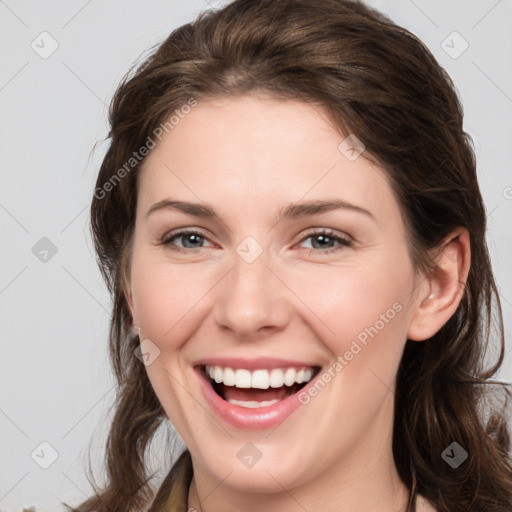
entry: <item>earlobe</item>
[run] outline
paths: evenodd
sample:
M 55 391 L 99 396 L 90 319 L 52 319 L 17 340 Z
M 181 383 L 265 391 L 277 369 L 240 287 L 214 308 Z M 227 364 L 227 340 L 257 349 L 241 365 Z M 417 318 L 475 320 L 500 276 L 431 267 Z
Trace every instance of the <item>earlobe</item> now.
M 407 338 L 416 341 L 423 341 L 437 333 L 456 311 L 461 301 L 469 272 L 470 264 L 470 241 L 469 234 L 466 229 L 460 228 L 451 234 L 441 246 L 435 260 L 435 267 L 421 284 L 420 291 L 417 295 L 415 309 L 408 331 Z

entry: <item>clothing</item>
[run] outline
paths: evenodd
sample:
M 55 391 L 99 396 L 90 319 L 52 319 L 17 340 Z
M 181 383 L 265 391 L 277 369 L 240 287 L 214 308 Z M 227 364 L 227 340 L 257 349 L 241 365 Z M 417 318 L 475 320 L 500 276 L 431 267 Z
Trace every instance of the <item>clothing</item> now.
M 178 459 L 162 483 L 148 512 L 188 512 L 188 493 L 193 474 L 193 470 L 192 463 L 189 451 L 185 450 Z

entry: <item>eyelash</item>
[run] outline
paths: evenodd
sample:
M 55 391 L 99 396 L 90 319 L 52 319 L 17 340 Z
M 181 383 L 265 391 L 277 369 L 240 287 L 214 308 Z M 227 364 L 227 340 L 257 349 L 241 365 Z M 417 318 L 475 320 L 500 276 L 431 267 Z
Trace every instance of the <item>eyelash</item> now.
M 298 243 L 302 242 L 311 237 L 319 236 L 321 235 L 329 237 L 330 239 L 339 243 L 339 245 L 335 247 L 323 250 L 321 249 L 310 249 L 309 254 L 313 252 L 324 254 L 332 253 L 341 249 L 344 247 L 348 247 L 352 246 L 352 240 L 336 235 L 335 232 L 329 229 L 318 229 L 307 234 Z M 171 250 L 184 252 L 188 252 L 194 249 L 190 249 L 178 247 L 173 247 L 171 243 L 174 239 L 193 234 L 205 239 L 208 239 L 201 232 L 194 229 L 189 228 L 178 232 L 172 233 L 161 241 L 161 244 L 168 246 Z M 201 247 L 195 249 L 201 249 Z

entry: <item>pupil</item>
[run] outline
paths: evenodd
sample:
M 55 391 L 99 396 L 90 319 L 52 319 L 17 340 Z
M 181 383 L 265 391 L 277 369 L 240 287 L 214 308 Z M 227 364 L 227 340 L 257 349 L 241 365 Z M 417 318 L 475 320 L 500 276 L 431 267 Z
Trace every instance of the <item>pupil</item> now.
M 330 237 L 328 236 L 322 235 L 318 235 L 315 237 L 317 241 L 318 240 L 319 240 L 324 242 L 329 241 Z
M 196 234 L 190 234 L 185 237 L 186 242 L 187 242 L 185 245 L 186 247 L 188 242 L 188 241 L 194 238 L 196 238 L 196 242 L 199 242 L 200 240 L 200 236 Z M 194 243 L 193 239 L 192 241 L 192 245 Z

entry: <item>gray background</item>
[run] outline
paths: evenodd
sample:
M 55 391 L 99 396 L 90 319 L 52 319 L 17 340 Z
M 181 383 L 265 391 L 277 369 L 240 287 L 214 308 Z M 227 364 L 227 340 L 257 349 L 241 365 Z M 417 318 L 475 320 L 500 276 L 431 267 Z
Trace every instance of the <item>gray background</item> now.
M 0 307 L 1 356 L 0 361 L 0 510 L 15 511 L 32 504 L 42 511 L 59 510 L 61 499 L 76 505 L 89 491 L 85 470 L 87 448 L 92 439 L 92 461 L 100 465 L 109 412 L 115 393 L 106 353 L 110 300 L 95 262 L 87 222 L 96 174 L 105 149 L 107 107 L 116 86 L 132 62 L 176 27 L 194 18 L 199 11 L 222 4 L 212 0 L 120 1 L 28 1 L 0 0 L 0 173 L 0 220 L 1 224 Z M 512 215 L 512 31 L 512 0 L 376 0 L 368 1 L 421 38 L 455 80 L 465 107 L 465 127 L 475 140 L 481 189 L 486 202 L 489 224 L 488 241 L 501 293 L 509 349 L 512 320 L 512 240 L 510 222 Z M 501 379 L 512 381 L 512 356 L 508 353 Z M 47 470 L 39 466 L 51 463 L 56 452 L 57 458 Z M 59 47 L 48 56 L 53 44 Z

